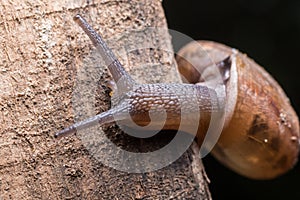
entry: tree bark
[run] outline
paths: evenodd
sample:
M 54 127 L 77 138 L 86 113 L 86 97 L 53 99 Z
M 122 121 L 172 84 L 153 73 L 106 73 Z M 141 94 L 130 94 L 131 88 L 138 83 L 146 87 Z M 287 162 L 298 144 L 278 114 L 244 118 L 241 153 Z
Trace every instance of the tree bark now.
M 18 1 L 12 0 L 0 2 L 0 82 L 0 106 L 1 110 L 0 139 L 0 189 L 0 199 L 183 199 L 210 199 L 208 188 L 208 182 L 197 149 L 197 145 L 193 144 L 177 161 L 168 166 L 156 171 L 144 173 L 128 173 L 116 170 L 103 164 L 91 154 L 81 138 L 74 136 L 58 140 L 54 139 L 53 134 L 58 130 L 72 124 L 76 120 L 83 117 L 78 115 L 74 94 L 75 89 L 91 74 L 86 74 L 80 77 L 81 71 L 84 67 L 97 64 L 97 59 L 94 59 L 94 50 L 88 38 L 72 19 L 75 14 L 82 13 L 104 38 L 109 38 L 124 34 L 131 29 L 142 30 L 146 27 L 161 27 L 163 31 L 153 32 L 154 36 L 144 40 L 144 45 L 168 48 L 169 52 L 161 50 L 139 50 L 127 56 L 127 60 L 120 58 L 129 73 L 140 82 L 178 82 L 179 78 L 171 51 L 172 46 L 168 35 L 166 22 L 160 1 L 156 0 L 150 1 L 113 1 L 103 0 L 87 1 L 63 0 L 59 1 L 47 0 L 24 0 Z M 131 150 L 148 150 L 150 145 L 162 145 L 152 141 L 146 145 L 121 133 L 116 125 L 112 125 L 104 128 L 107 135 L 120 146 L 128 145 Z M 100 66 L 100 74 L 97 78 L 99 84 L 94 89 L 98 91 L 95 106 L 97 113 L 109 109 L 109 90 L 106 86 L 105 81 L 111 79 L 105 67 Z M 123 44 L 122 36 L 111 45 L 116 50 Z M 149 58 L 154 59 L 157 64 L 143 65 L 150 62 Z M 109 152 L 99 151 L 104 156 L 109 156 Z M 90 99 L 82 97 L 82 101 Z M 117 55 L 121 57 L 122 51 Z

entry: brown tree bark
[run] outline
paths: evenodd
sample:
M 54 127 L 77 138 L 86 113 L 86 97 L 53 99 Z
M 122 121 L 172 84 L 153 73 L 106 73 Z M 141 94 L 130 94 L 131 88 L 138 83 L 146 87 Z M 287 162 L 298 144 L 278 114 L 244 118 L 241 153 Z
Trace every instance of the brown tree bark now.
M 166 167 L 157 171 L 140 174 L 122 172 L 106 166 L 93 157 L 79 137 L 74 136 L 55 141 L 53 135 L 56 131 L 73 123 L 76 116 L 73 103 L 74 97 L 73 93 L 78 84 L 78 75 L 82 67 L 98 62 L 90 58 L 94 49 L 82 30 L 73 22 L 72 17 L 78 13 L 82 13 L 93 26 L 107 38 L 123 33 L 131 29 L 142 29 L 147 26 L 167 28 L 166 22 L 160 1 L 156 0 L 150 1 L 119 1 L 99 0 L 89 1 L 63 0 L 59 1 L 49 0 L 12 0 L 0 2 L 0 104 L 1 111 L 0 118 L 0 199 L 183 199 L 210 199 L 208 188 L 208 182 L 200 159 L 197 153 L 197 145 L 193 144 L 177 161 Z M 159 50 L 146 52 L 142 51 L 134 53 L 140 56 L 129 56 L 129 62 L 123 61 L 126 68 L 140 82 L 175 82 L 180 80 L 175 67 L 172 54 Z M 99 79 L 100 86 L 95 90 L 99 91 L 96 108 L 101 112 L 109 108 L 109 96 L 104 82 L 110 78 L 104 66 Z M 133 147 L 140 142 L 120 134 L 117 126 L 111 125 L 104 130 L 108 135 L 112 135 L 112 139 L 121 146 L 131 143 Z M 144 41 L 145 45 L 163 46 L 172 49 L 168 33 L 165 29 L 156 33 L 156 36 Z M 163 67 L 159 68 L 155 65 L 145 67 L 142 63 L 148 62 L 148 58 L 152 58 Z M 144 150 L 150 148 L 146 145 L 140 144 L 138 148 Z M 116 49 L 122 42 L 112 45 Z M 99 152 L 109 157 L 109 152 Z

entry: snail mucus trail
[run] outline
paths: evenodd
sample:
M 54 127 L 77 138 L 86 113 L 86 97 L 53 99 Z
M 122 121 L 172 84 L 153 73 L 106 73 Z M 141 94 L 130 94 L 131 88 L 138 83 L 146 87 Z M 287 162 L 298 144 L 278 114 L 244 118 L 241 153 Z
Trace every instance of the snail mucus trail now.
M 76 133 L 79 130 L 98 124 L 102 125 L 114 121 L 127 126 L 142 127 L 155 130 L 160 127 L 161 121 L 149 116 L 150 111 L 159 115 L 163 109 L 166 114 L 166 120 L 162 129 L 176 130 L 181 122 L 185 124 L 183 131 L 196 135 L 199 146 L 203 142 L 210 123 L 212 114 L 224 111 L 225 123 L 219 140 L 212 152 L 215 157 L 226 166 L 240 174 L 250 178 L 259 179 L 270 179 L 282 174 L 294 166 L 297 160 L 299 149 L 299 125 L 298 118 L 284 92 L 275 80 L 263 69 L 245 55 L 227 46 L 213 42 L 204 41 L 192 42 L 179 51 L 177 59 L 179 71 L 188 83 L 137 84 L 125 70 L 114 54 L 108 47 L 101 37 L 80 15 L 76 15 L 74 19 L 89 37 L 103 58 L 118 88 L 118 102 L 109 110 L 98 115 L 77 123 L 55 134 L 56 138 Z M 218 75 L 207 66 L 213 65 L 200 56 L 204 48 L 217 66 Z M 197 130 L 189 130 L 190 125 L 194 124 L 198 124 Z M 203 76 L 206 72 L 208 78 L 203 83 Z M 226 95 L 221 92 L 226 90 Z M 186 112 L 181 112 L 183 107 Z

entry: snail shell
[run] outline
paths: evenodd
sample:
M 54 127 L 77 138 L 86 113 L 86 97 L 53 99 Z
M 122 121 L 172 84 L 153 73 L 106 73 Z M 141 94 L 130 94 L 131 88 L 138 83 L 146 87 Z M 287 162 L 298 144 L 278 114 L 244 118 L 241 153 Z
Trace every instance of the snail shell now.
M 299 149 L 299 124 L 297 115 L 291 106 L 289 100 L 280 86 L 263 68 L 245 55 L 227 46 L 215 42 L 203 41 L 199 41 L 203 49 L 200 49 L 196 41 L 187 45 L 179 51 L 177 59 L 179 70 L 184 77 L 188 82 L 195 83 L 201 81 L 201 75 L 199 72 L 204 71 L 203 66 L 208 66 L 200 55 L 204 48 L 216 63 L 231 55 L 231 60 L 230 77 L 226 84 L 226 118 L 224 128 L 218 142 L 214 148 L 212 154 L 222 163 L 238 173 L 247 177 L 257 179 L 270 179 L 282 174 L 294 166 L 297 161 Z M 185 59 L 181 59 L 182 57 L 187 58 L 193 63 L 188 63 Z

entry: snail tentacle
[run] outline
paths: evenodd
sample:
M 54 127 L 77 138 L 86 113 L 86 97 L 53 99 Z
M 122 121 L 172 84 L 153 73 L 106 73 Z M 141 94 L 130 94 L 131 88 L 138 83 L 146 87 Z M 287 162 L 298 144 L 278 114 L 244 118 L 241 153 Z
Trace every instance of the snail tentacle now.
M 83 121 L 78 122 L 56 133 L 55 133 L 54 137 L 56 138 L 60 138 L 66 136 L 77 133 L 77 131 L 93 126 L 97 125 L 97 124 L 101 126 L 102 125 L 112 122 L 118 121 L 126 118 L 126 115 L 123 114 L 127 112 L 127 107 L 123 104 L 119 104 L 119 105 L 105 112 L 103 112 L 95 116 L 89 118 Z
M 84 31 L 89 37 L 93 44 L 97 49 L 104 60 L 109 70 L 112 75 L 113 79 L 117 84 L 122 86 L 122 91 L 120 92 L 125 92 L 131 89 L 136 83 L 132 78 L 126 71 L 120 62 L 112 51 L 107 45 L 105 41 L 102 38 L 88 23 L 85 19 L 78 14 L 74 17 L 74 20 Z

